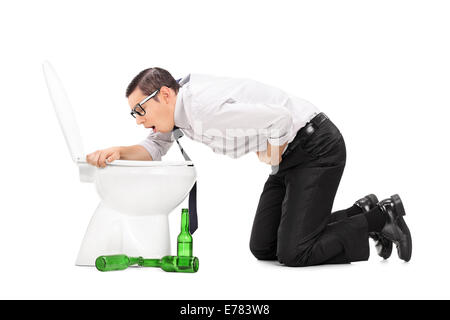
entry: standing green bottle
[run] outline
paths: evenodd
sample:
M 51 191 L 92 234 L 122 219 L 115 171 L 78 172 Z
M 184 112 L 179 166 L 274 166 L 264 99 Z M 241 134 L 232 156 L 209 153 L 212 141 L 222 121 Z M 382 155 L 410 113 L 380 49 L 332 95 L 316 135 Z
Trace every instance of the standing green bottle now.
M 182 209 L 181 222 L 181 231 L 177 238 L 177 257 L 193 257 L 193 240 L 192 236 L 189 231 L 189 214 L 188 209 Z

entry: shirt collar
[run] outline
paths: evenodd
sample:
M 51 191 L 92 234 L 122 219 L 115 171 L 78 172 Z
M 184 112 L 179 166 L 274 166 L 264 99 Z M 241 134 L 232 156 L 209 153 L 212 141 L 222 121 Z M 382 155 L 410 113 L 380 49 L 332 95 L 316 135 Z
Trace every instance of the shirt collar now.
M 179 85 L 182 86 L 186 83 L 190 81 L 190 74 L 187 75 L 187 76 L 179 80 Z
M 175 126 L 176 126 L 182 129 L 184 128 L 188 128 L 189 127 L 189 123 L 184 106 L 184 94 L 186 89 L 187 88 L 183 86 L 190 81 L 190 74 L 187 75 L 187 76 L 183 78 L 179 81 L 180 87 L 178 92 L 177 95 L 176 103 L 174 113 L 174 118 Z

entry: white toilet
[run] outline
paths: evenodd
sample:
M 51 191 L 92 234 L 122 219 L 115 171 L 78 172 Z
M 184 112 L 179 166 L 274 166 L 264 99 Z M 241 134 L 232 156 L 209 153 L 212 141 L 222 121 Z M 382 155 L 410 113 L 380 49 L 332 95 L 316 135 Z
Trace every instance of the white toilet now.
M 87 164 L 83 150 L 81 136 L 72 109 L 60 80 L 49 62 L 44 62 L 43 67 L 44 73 L 51 99 L 72 158 L 79 168 L 81 182 L 94 182 L 101 200 L 90 222 L 79 251 L 76 264 L 82 266 L 94 266 L 96 258 L 101 255 L 124 254 L 131 256 L 142 256 L 148 258 L 160 258 L 171 253 L 168 214 L 184 200 L 196 181 L 196 171 L 191 161 L 170 162 L 166 161 L 139 161 L 117 160 L 109 164 L 104 168 L 100 168 Z

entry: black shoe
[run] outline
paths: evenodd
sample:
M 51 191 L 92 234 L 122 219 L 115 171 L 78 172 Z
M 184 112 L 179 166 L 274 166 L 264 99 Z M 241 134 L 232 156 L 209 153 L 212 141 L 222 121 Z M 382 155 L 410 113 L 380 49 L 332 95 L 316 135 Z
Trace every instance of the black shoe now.
M 410 260 L 412 252 L 412 238 L 408 227 L 403 218 L 405 212 L 403 204 L 398 194 L 396 194 L 378 203 L 378 207 L 388 216 L 387 222 L 379 234 L 379 235 L 384 237 L 396 244 L 399 258 L 407 262 Z
M 391 255 L 392 251 L 392 241 L 391 241 L 378 233 L 374 232 L 369 232 L 369 237 L 374 240 L 376 249 L 379 256 L 384 259 L 388 259 Z M 376 207 L 379 201 L 377 197 L 374 194 L 370 194 L 355 202 L 355 205 L 361 208 L 363 212 L 367 212 Z
M 355 205 L 359 207 L 364 211 L 362 212 L 367 212 L 374 208 L 375 208 L 378 203 L 379 202 L 377 197 L 373 194 L 370 194 L 356 201 L 354 204 Z

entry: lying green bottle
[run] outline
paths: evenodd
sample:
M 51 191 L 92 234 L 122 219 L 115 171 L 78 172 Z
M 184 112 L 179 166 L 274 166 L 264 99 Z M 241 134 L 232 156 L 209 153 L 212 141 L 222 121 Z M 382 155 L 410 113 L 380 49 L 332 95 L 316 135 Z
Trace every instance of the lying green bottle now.
M 141 257 L 131 257 L 121 254 L 122 255 L 99 256 L 96 260 L 95 264 L 97 269 L 100 271 L 106 271 L 123 270 L 132 265 L 136 265 L 143 267 L 159 267 L 167 272 L 179 272 L 194 273 L 198 271 L 199 265 L 199 259 L 196 257 L 189 257 L 167 256 L 160 259 L 145 259 Z

